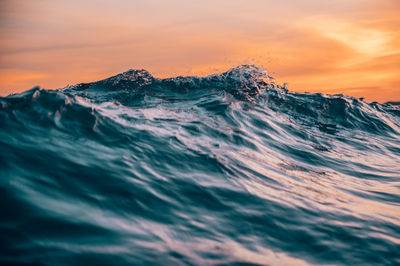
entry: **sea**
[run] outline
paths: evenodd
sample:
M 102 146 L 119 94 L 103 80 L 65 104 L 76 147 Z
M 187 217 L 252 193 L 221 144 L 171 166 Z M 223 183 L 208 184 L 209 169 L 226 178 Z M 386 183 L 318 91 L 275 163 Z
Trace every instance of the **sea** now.
M 0 264 L 5 265 L 400 265 L 400 105 L 384 104 L 347 96 L 292 92 L 286 85 L 280 85 L 261 67 L 253 65 L 238 65 L 225 72 L 202 77 L 195 76 L 160 79 L 143 70 L 130 70 L 104 80 L 51 90 L 36 87 L 25 92 L 0 98 Z

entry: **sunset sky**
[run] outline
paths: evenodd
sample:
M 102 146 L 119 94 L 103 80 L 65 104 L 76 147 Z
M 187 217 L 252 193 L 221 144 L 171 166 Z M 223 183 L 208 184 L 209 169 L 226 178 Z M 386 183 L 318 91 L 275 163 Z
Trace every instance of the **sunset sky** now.
M 400 99 L 400 0 L 336 0 L 328 1 L 306 0 L 283 0 L 279 1 L 257 0 L 194 0 L 190 1 L 168 0 L 116 0 L 112 1 L 98 0 L 0 0 L 0 96 L 23 91 L 38 85 L 47 89 L 54 89 L 82 82 L 96 81 L 133 68 L 146 69 L 159 78 L 180 75 L 204 75 L 226 70 L 230 67 L 240 63 L 253 63 L 264 66 L 279 83 L 288 82 L 290 90 L 331 93 L 342 93 L 381 102 Z

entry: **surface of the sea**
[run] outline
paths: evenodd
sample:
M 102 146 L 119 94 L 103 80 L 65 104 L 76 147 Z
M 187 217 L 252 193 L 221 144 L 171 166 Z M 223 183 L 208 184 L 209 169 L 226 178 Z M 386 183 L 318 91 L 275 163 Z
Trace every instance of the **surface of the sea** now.
M 157 79 L 144 70 L 131 70 L 102 81 L 72 86 L 52 91 L 35 88 L 23 93 L 0 98 L 0 263 L 6 265 L 175 265 L 242 264 L 296 265 L 311 264 L 358 265 L 400 265 L 400 106 L 368 102 L 347 96 L 290 92 L 285 86 L 277 86 L 262 68 L 242 65 L 223 73 L 204 77 L 184 77 Z

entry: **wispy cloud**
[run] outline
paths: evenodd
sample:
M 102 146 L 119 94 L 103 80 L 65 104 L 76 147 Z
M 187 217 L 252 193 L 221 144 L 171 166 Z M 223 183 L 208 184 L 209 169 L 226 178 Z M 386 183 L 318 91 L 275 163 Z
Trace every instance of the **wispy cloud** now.
M 180 74 L 206 74 L 217 70 L 222 71 L 234 64 L 254 62 L 263 65 L 276 76 L 279 82 L 289 82 L 292 89 L 303 91 L 342 92 L 372 100 L 384 101 L 400 93 L 399 53 L 400 43 L 398 14 L 400 10 L 399 2 L 392 0 L 315 1 L 307 0 L 273 2 L 256 0 L 186 1 L 179 0 L 165 1 L 158 0 L 144 1 L 87 1 L 41 0 L 35 1 L 5 0 L 1 2 L 0 21 L 0 94 L 23 90 L 35 85 L 41 85 L 47 88 L 57 88 L 70 84 L 103 78 L 130 68 L 145 68 L 162 77 Z

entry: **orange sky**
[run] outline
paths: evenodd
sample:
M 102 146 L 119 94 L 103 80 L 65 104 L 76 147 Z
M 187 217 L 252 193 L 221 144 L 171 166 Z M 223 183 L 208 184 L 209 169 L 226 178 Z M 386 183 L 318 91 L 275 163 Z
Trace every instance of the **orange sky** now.
M 400 100 L 400 0 L 336 0 L 328 1 L 306 0 L 282 0 L 278 1 L 260 0 L 197 0 L 188 1 L 178 0 L 116 0 L 112 1 L 100 0 L 85 1 L 81 0 L 0 0 L 0 95 L 23 91 L 37 85 L 50 89 L 60 88 L 66 85 L 99 80 L 132 68 L 145 68 L 158 77 L 181 75 L 203 75 L 224 70 L 239 63 L 253 63 L 264 66 L 280 83 L 288 82 L 290 90 L 331 93 L 343 93 L 373 101 Z

